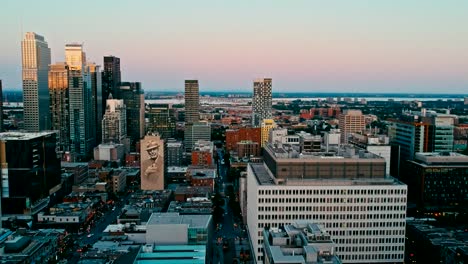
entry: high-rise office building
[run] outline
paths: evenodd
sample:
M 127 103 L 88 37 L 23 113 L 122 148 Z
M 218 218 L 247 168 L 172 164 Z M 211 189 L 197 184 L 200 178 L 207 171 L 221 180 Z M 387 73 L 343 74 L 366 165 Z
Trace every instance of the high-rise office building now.
M 175 134 L 176 127 L 176 123 L 170 108 L 169 104 L 150 104 L 147 106 L 148 116 L 147 132 L 158 133 L 162 139 L 167 139 L 173 137 Z
M 122 144 L 127 135 L 126 114 L 126 107 L 123 100 L 119 100 L 110 98 L 106 102 L 107 106 L 106 111 L 102 120 L 102 143 L 120 143 Z
M 429 117 L 423 119 L 430 123 L 429 130 L 429 152 L 449 152 L 453 151 L 454 147 L 454 125 L 456 117 L 455 115 L 443 114 L 433 112 Z
M 41 36 L 33 32 L 27 32 L 22 42 L 22 72 L 23 94 L 24 116 L 24 128 L 30 132 L 37 132 L 43 130 L 50 129 L 49 99 L 48 82 L 48 67 L 51 62 L 51 58 L 50 49 L 43 36 Z
M 186 125 L 188 124 L 192 124 L 199 121 L 199 87 L 198 80 L 185 80 L 185 121 Z
M 91 121 L 94 128 L 92 132 L 94 133 L 95 142 L 97 143 L 101 142 L 102 128 L 102 123 L 101 123 L 104 112 L 103 111 L 103 107 L 102 102 L 103 104 L 102 91 L 102 75 L 100 71 L 100 66 L 93 63 L 87 63 L 87 69 L 89 72 L 89 76 L 91 92 L 91 115 L 92 119 Z
M 456 115 L 440 114 L 430 110 L 423 109 L 420 111 L 404 111 L 402 116 L 397 120 L 391 120 L 388 127 L 390 142 L 393 146 L 397 146 L 400 150 L 398 158 L 392 154 L 394 162 L 392 162 L 391 171 L 392 175 L 404 176 L 403 173 L 409 171 L 404 168 L 408 160 L 413 160 L 416 152 L 452 152 L 454 145 L 454 126 Z
M 114 98 L 120 98 L 118 94 L 118 88 L 121 81 L 120 58 L 113 56 L 104 56 L 104 65 L 102 75 L 102 96 L 101 100 L 102 100 L 101 106 L 102 108 L 101 113 L 105 112 L 106 105 L 106 101 L 111 93 Z
M 407 160 L 412 160 L 416 152 L 429 152 L 429 123 L 415 121 L 393 120 L 389 121 L 389 133 L 390 143 L 396 145 L 400 146 L 400 156 L 402 161 Z
M 60 151 L 69 151 L 70 139 L 70 131 L 69 100 L 69 66 L 65 63 L 56 63 L 49 66 L 48 80 L 49 84 L 51 123 L 51 129 L 58 131 L 58 147 Z
M 3 215 L 21 215 L 31 220 L 33 216 L 48 206 L 50 201 L 50 196 L 60 190 L 61 186 L 61 169 L 60 160 L 56 153 L 56 148 L 57 136 L 55 132 L 21 133 L 23 132 L 5 132 L 0 134 L 0 141 L 5 144 L 6 164 L 1 165 L 8 168 L 2 168 L 2 207 Z
M 427 152 L 425 153 L 416 153 L 414 159 L 408 162 L 406 167 L 408 171 L 405 178 L 401 179 L 409 186 L 410 201 L 414 202 L 422 209 L 426 209 L 433 212 L 439 210 L 444 211 L 444 209 L 466 208 L 468 204 L 467 194 L 468 190 L 468 183 L 465 176 L 468 175 L 468 156 L 452 152 Z
M 255 127 L 259 127 L 264 119 L 271 119 L 272 115 L 272 78 L 264 78 L 262 79 L 256 79 L 254 82 L 253 92 L 252 111 L 252 125 Z
M 168 139 L 167 143 L 166 144 L 166 165 L 169 166 L 182 166 L 184 158 L 183 155 L 183 143 L 174 139 Z
M 139 142 L 146 132 L 144 130 L 145 126 L 145 112 L 144 91 L 141 86 L 141 82 L 122 82 L 119 87 L 117 94 L 119 94 L 117 98 L 123 100 L 127 110 L 127 134 L 131 141 L 131 148 L 133 152 L 136 142 Z
M 194 145 L 196 141 L 201 140 L 211 141 L 211 128 L 210 123 L 206 122 L 197 122 L 193 124 L 185 127 L 184 139 L 185 149 L 187 152 L 191 152 Z
M 67 44 L 65 48 L 65 54 L 66 62 L 69 68 L 69 106 L 70 112 L 70 149 L 73 154 L 80 158 L 85 158 L 91 155 L 95 142 L 95 129 L 93 126 L 92 97 L 91 86 L 91 78 L 89 72 L 89 67 L 86 66 L 86 59 L 82 44 Z
M 345 145 L 348 141 L 348 137 L 350 133 L 361 132 L 365 129 L 365 117 L 362 113 L 361 110 L 345 110 L 339 117 L 339 128 L 341 131 L 341 143 L 345 143 Z
M 265 227 L 278 228 L 298 220 L 312 221 L 323 226 L 336 244 L 336 253 L 344 263 L 403 263 L 404 257 L 406 216 L 407 186 L 391 177 L 386 176 L 384 159 L 374 154 L 357 150 L 349 146 L 336 147 L 329 152 L 317 153 L 300 153 L 294 145 L 277 145 L 267 144 L 264 149 L 264 163 L 248 163 L 246 182 L 240 186 L 240 203 L 247 206 L 243 209 L 247 219 L 248 228 L 257 263 L 263 263 L 264 258 L 263 237 L 262 233 Z

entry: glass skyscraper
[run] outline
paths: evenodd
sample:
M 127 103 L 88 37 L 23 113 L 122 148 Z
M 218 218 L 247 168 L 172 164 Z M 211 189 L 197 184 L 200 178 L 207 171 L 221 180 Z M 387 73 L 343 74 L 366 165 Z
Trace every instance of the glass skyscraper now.
M 50 129 L 49 99 L 48 82 L 48 68 L 51 61 L 50 49 L 43 36 L 41 36 L 33 32 L 27 32 L 22 42 L 22 76 L 23 92 L 24 114 L 24 128 L 30 132 L 37 132 L 43 130 Z
M 61 151 L 69 151 L 70 128 L 69 119 L 69 81 L 68 83 L 69 68 L 66 63 L 57 63 L 50 65 L 48 74 L 49 78 L 50 111 L 51 117 L 51 129 L 58 131 L 59 137 L 58 146 Z

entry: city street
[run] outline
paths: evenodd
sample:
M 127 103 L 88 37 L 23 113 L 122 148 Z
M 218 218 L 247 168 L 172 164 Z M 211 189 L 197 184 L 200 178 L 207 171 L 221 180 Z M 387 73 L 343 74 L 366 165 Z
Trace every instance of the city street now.
M 115 203 L 115 210 L 109 210 L 105 212 L 103 216 L 96 219 L 94 223 L 90 229 L 89 233 L 85 231 L 80 236 L 76 235 L 76 240 L 79 244 L 77 249 L 82 248 L 87 245 L 91 245 L 91 246 L 95 243 L 101 238 L 102 234 L 106 227 L 114 222 L 120 214 L 124 205 L 125 205 L 129 197 L 128 193 L 123 199 L 122 203 L 121 201 Z M 75 250 L 70 260 L 69 258 L 69 263 L 77 263 L 79 260 L 81 254 Z
M 242 231 L 240 223 L 235 223 L 233 214 L 232 210 L 229 206 L 229 198 L 224 196 L 224 204 L 223 208 L 225 213 L 224 212 L 222 223 L 222 227 L 219 231 L 215 230 L 214 238 L 213 263 L 232 263 L 235 256 L 235 241 L 242 237 Z M 222 186 L 220 190 L 221 193 L 227 194 L 226 188 L 233 185 L 227 182 L 227 177 L 228 169 L 225 164 L 222 164 L 221 161 L 223 156 L 222 150 L 219 149 L 217 150 L 219 159 L 218 162 L 219 173 L 220 175 L 218 184 Z M 223 242 L 228 241 L 227 249 L 223 249 Z M 221 244 L 218 243 L 218 238 L 221 238 Z M 236 224 L 236 227 L 233 225 Z

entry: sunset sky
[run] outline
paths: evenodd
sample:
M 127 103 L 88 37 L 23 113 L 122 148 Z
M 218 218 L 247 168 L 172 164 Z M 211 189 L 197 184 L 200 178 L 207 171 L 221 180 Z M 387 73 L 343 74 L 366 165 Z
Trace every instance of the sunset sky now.
M 20 44 L 25 32 L 32 31 L 44 36 L 52 52 L 52 62 L 64 61 L 64 44 L 74 42 L 83 43 L 89 60 L 102 65 L 103 55 L 114 55 L 121 58 L 122 79 L 126 81 L 141 81 L 146 91 L 184 91 L 184 79 L 199 79 L 201 91 L 251 91 L 253 78 L 273 77 L 273 92 L 299 91 L 306 92 L 389 92 L 468 93 L 468 0 L 426 1 L 422 0 L 278 1 L 143 1 L 105 0 L 56 1 L 48 0 L 34 1 L 4 0 L 0 8 L 0 75 L 4 88 L 21 88 L 21 55 Z

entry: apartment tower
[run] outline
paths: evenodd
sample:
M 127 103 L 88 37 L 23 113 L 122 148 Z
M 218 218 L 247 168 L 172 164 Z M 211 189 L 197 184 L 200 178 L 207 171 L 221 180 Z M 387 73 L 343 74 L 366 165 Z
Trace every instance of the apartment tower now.
M 272 78 L 264 78 L 262 79 L 256 79 L 254 82 L 253 94 L 252 111 L 252 125 L 255 127 L 259 127 L 264 119 L 271 119 L 272 115 Z
M 362 110 L 345 110 L 339 117 L 339 128 L 341 131 L 341 143 L 348 143 L 348 138 L 350 133 L 361 132 L 365 129 L 365 118 L 361 111 Z

